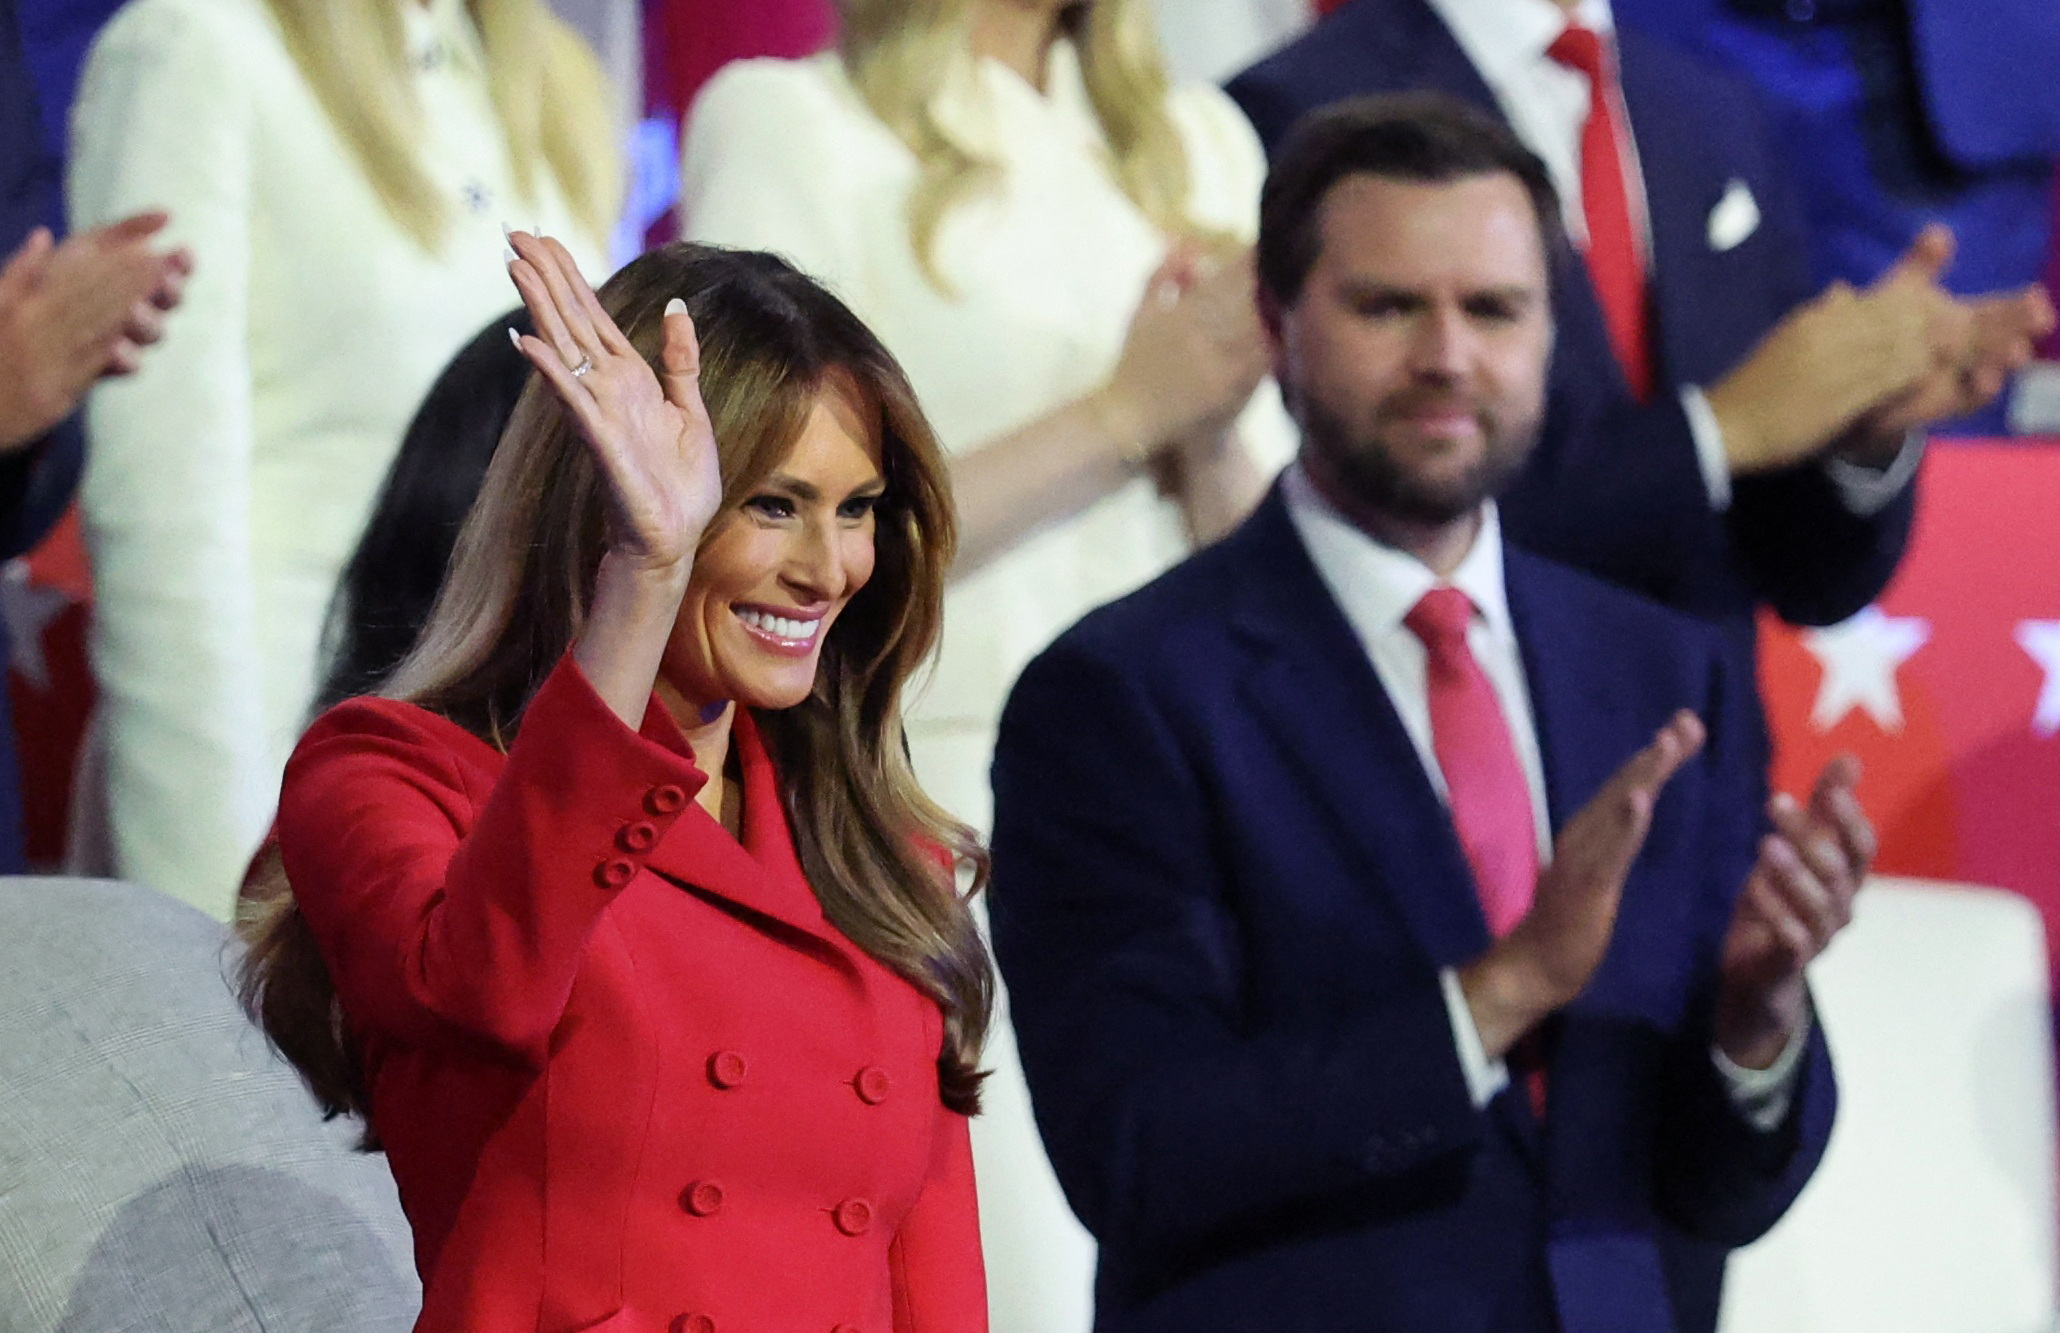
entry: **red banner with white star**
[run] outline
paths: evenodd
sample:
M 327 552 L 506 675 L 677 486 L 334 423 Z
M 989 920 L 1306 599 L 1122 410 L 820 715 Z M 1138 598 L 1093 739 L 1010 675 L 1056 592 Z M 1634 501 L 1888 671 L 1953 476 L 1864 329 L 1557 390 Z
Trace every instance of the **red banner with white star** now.
M 2025 894 L 2045 913 L 2049 938 L 2060 944 L 2060 555 L 2053 538 L 2060 521 L 2060 442 L 2025 444 L 1951 442 L 1933 444 L 1924 463 L 1916 528 L 1903 566 L 1879 602 L 1838 627 L 1801 631 L 1767 621 L 1760 670 L 1776 747 L 1774 780 L 1781 789 L 1802 793 L 1824 762 L 1842 750 L 1857 754 L 1866 768 L 1860 794 L 1881 835 L 1880 871 L 1996 885 Z

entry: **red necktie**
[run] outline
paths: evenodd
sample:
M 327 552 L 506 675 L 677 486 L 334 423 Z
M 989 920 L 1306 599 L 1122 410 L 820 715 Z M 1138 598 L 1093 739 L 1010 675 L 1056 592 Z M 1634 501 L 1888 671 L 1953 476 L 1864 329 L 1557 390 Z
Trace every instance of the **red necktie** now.
M 1577 24 L 1569 26 L 1547 51 L 1550 58 L 1587 76 L 1592 95 L 1581 139 L 1582 202 L 1588 236 L 1586 262 L 1603 311 L 1614 350 L 1633 393 L 1641 402 L 1649 398 L 1653 384 L 1647 330 L 1646 276 L 1631 203 L 1623 146 L 1626 141 L 1617 111 L 1617 85 L 1610 51 L 1596 32 Z
M 1457 589 L 1442 586 L 1427 593 L 1405 617 L 1404 624 L 1422 640 L 1427 651 L 1427 681 L 1434 753 L 1445 779 L 1450 809 L 1491 933 L 1500 938 L 1521 919 L 1531 905 L 1539 869 L 1537 835 L 1529 789 L 1507 723 L 1490 683 L 1467 646 L 1466 635 L 1474 610 L 1469 598 Z

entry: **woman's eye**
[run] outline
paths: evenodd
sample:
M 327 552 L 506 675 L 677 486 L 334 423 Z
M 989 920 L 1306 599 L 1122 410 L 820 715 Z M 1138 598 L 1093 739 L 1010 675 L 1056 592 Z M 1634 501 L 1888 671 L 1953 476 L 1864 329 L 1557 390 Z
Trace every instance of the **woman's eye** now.
M 846 501 L 840 506 L 838 511 L 840 518 L 853 521 L 865 519 L 877 507 L 880 497 L 875 495 L 854 498 Z
M 745 501 L 743 507 L 761 516 L 776 519 L 792 518 L 796 510 L 793 501 L 785 497 L 776 495 L 759 495 Z

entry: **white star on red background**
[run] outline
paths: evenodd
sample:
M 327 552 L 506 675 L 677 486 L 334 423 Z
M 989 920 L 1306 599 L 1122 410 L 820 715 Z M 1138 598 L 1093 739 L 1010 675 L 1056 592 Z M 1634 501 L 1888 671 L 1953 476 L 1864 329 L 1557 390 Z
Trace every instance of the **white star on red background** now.
M 2043 669 L 2044 679 L 2032 720 L 2032 731 L 2043 739 L 2060 734 L 2060 620 L 2025 620 L 2018 624 L 2014 636 L 2017 643 Z
M 1818 732 L 1829 731 L 1856 707 L 1862 709 L 1883 732 L 1900 732 L 1903 718 L 1896 673 L 1931 637 L 1930 622 L 1916 617 L 1891 617 L 1871 605 L 1843 623 L 1803 635 L 1803 644 L 1824 669 L 1811 715 L 1811 724 Z
M 48 692 L 53 684 L 44 654 L 45 630 L 70 604 L 71 598 L 62 590 L 31 583 L 27 559 L 17 558 L 0 567 L 0 625 L 11 648 L 10 658 L 12 667 L 37 689 Z

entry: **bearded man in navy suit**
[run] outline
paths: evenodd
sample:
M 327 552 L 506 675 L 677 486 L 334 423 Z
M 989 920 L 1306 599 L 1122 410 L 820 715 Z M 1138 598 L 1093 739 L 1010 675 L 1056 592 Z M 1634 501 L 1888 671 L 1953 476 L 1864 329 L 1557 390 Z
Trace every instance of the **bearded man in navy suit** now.
M 1764 796 L 1748 685 L 1709 626 L 1507 543 L 1497 501 L 1538 438 L 1553 337 L 1550 273 L 1565 247 L 1546 169 L 1493 120 L 1446 98 L 1349 102 L 1313 117 L 1278 156 L 1263 201 L 1258 266 L 1278 378 L 1304 433 L 1299 460 L 1241 530 L 1066 634 L 1022 676 L 1004 716 L 995 764 L 993 935 L 1041 1133 L 1068 1198 L 1100 1242 L 1096 1327 L 1104 1332 L 1708 1333 L 1724 1254 L 1772 1226 L 1811 1174 L 1829 1136 L 1835 1086 L 1802 971 L 1842 926 L 1874 850 L 1849 760 L 1833 764 L 1805 803 Z
M 1752 87 L 1614 20 L 1609 0 L 1354 0 L 1227 85 L 1271 149 L 1303 114 L 1349 96 L 1418 90 L 1445 91 L 1502 120 L 1551 170 L 1581 263 L 1568 267 L 1555 308 L 1557 348 L 1542 434 L 1530 467 L 1501 500 L 1508 532 L 1536 550 L 1718 624 L 1732 645 L 1735 670 L 1750 672 L 1760 608 L 1798 624 L 1832 624 L 1862 609 L 1884 589 L 1908 543 L 1923 427 L 1988 405 L 2053 321 L 2049 301 L 2030 289 L 1959 302 L 1939 286 L 1954 249 L 1949 231 L 1928 229 L 1872 288 L 1818 290 L 1784 152 Z

